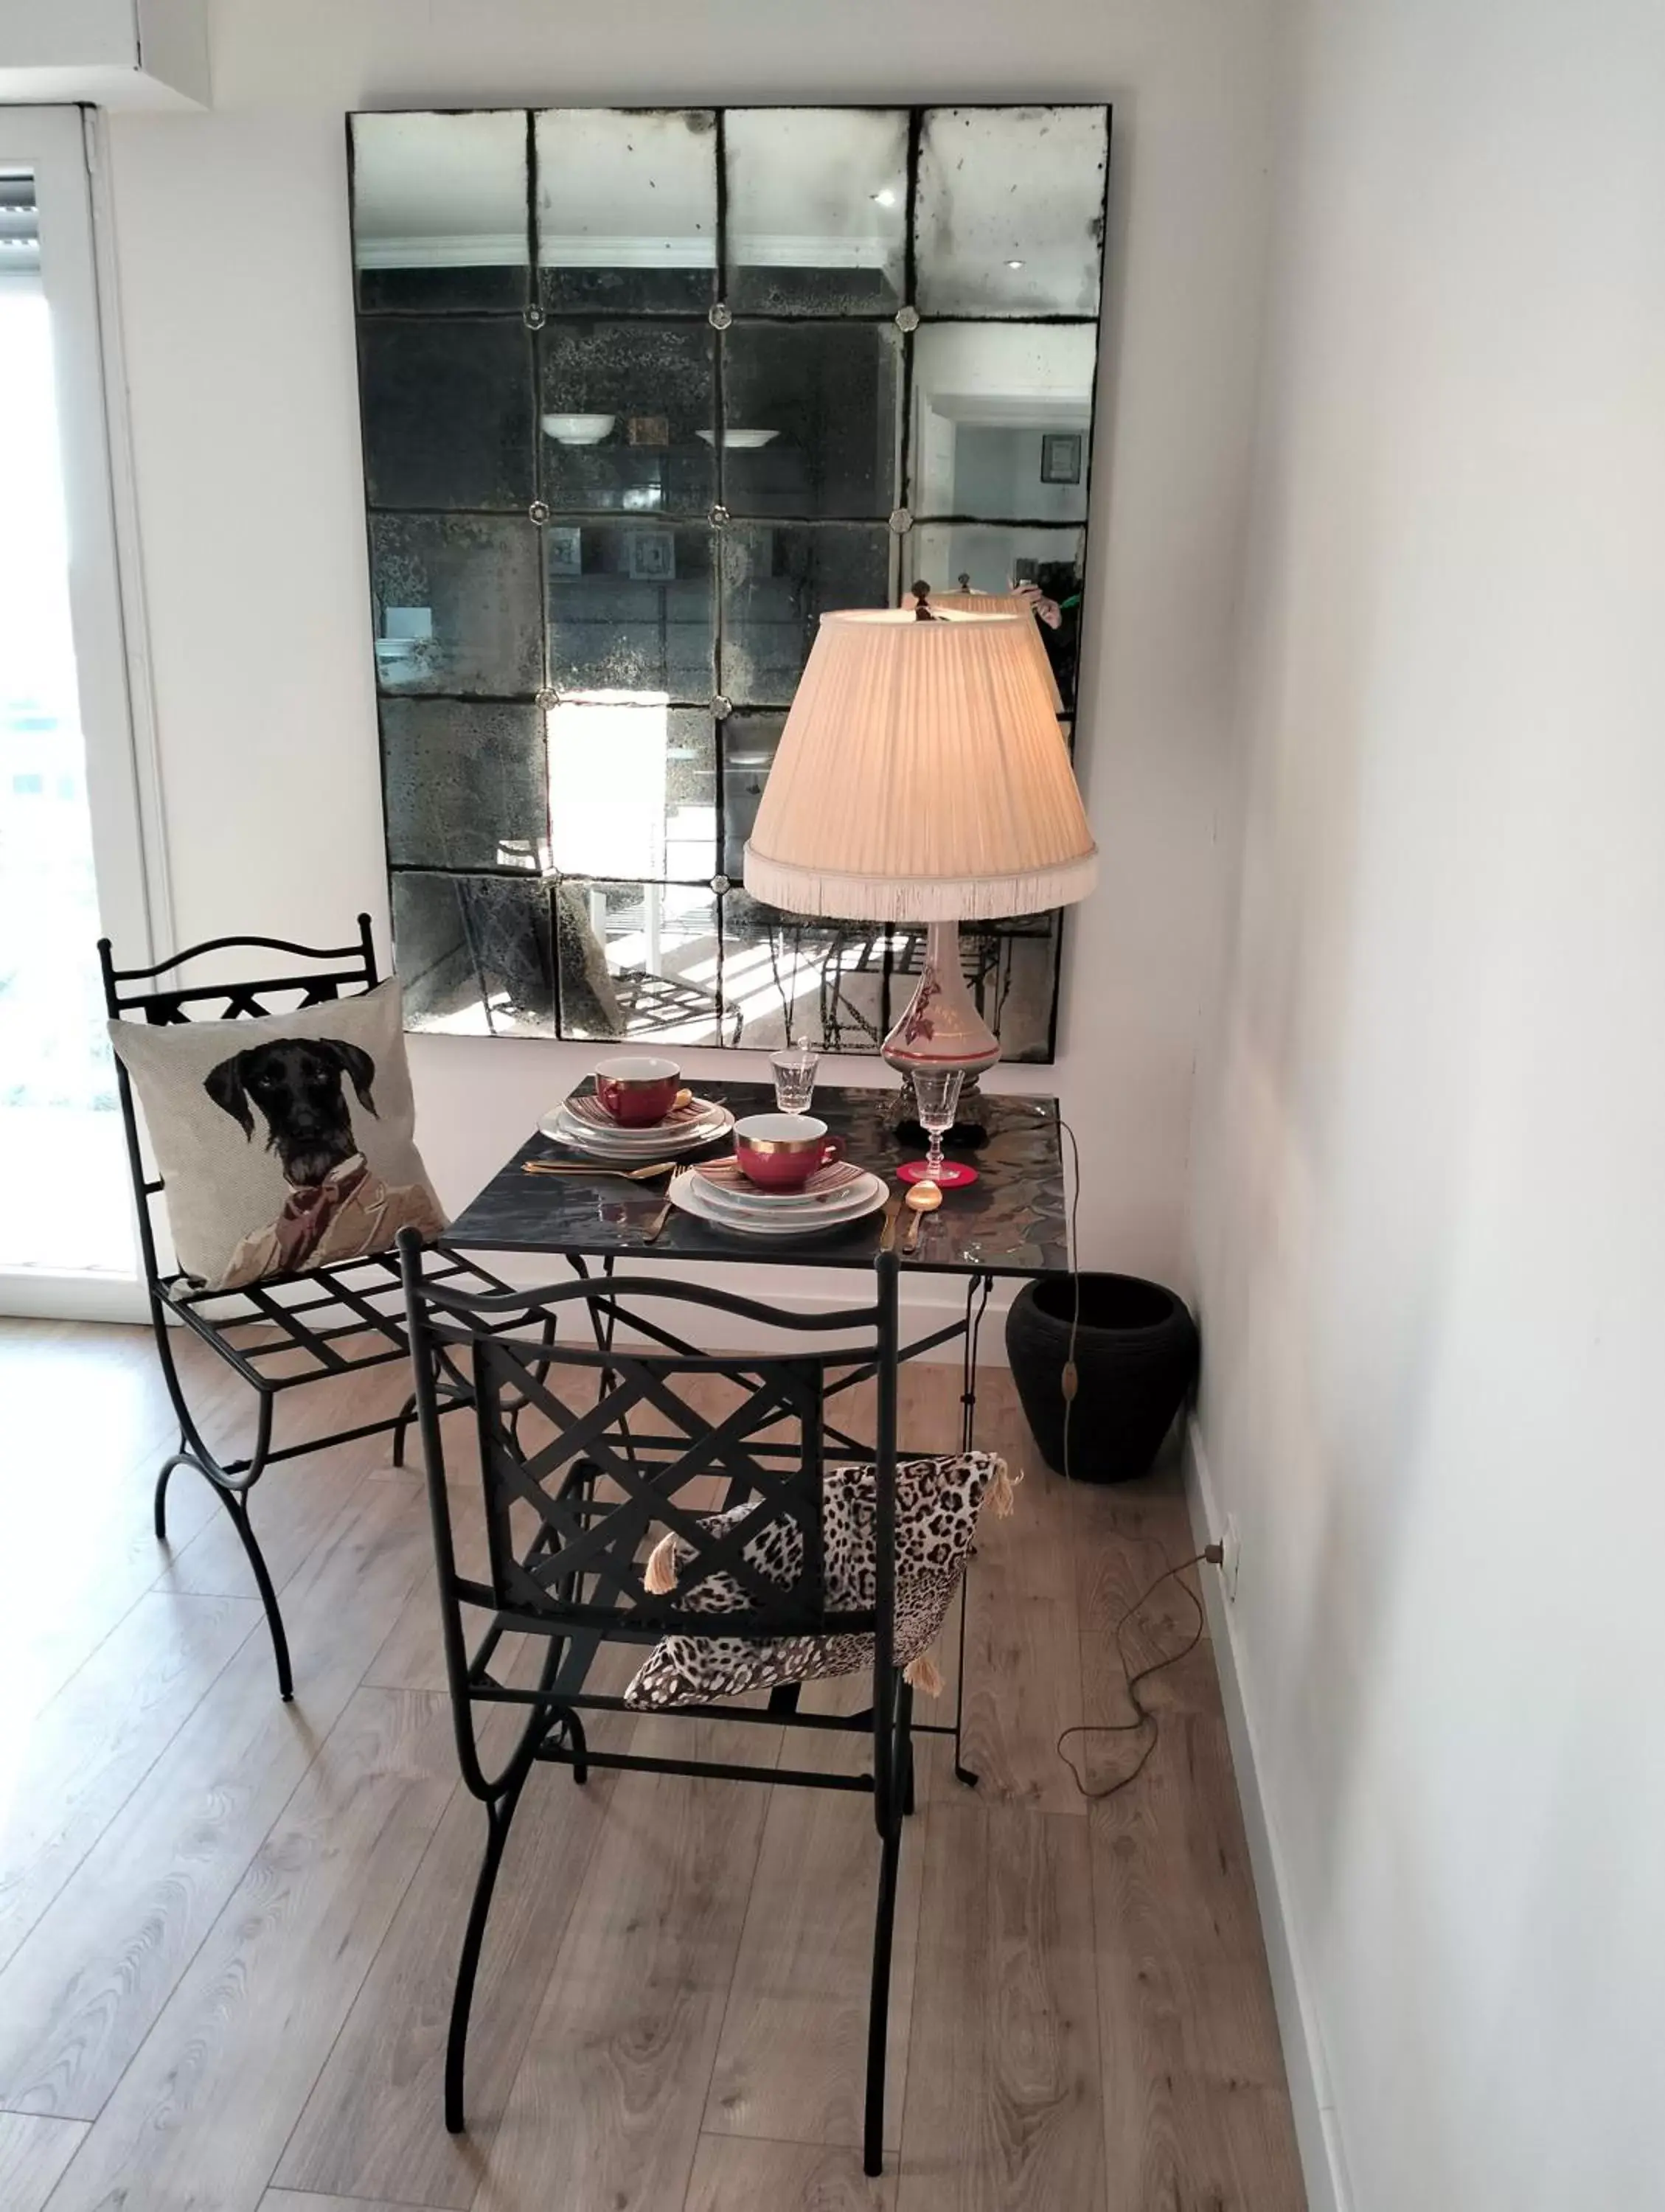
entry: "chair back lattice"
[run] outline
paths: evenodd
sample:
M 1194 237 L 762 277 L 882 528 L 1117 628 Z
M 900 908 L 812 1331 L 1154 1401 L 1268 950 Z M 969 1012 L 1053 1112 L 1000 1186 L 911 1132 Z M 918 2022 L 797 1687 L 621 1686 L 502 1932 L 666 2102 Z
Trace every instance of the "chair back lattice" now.
M 474 1375 L 493 1601 L 499 1608 L 556 1628 L 713 1626 L 712 1611 L 698 1607 L 700 1592 L 721 1576 L 744 1605 L 720 1614 L 723 1634 L 757 1637 L 828 1632 L 823 1571 L 822 1412 L 825 1362 L 810 1354 L 718 1362 L 618 1351 L 602 1356 L 499 1338 L 475 1340 Z M 650 1593 L 643 1581 L 646 1549 L 668 1529 L 685 1545 L 673 1595 Z M 745 1392 L 740 1405 L 714 1418 L 690 1403 L 679 1385 L 692 1376 L 722 1377 Z M 595 1405 L 580 1409 L 563 1395 L 562 1373 L 589 1369 L 601 1376 Z M 529 1441 L 529 1419 L 550 1425 L 547 1441 Z M 765 1430 L 778 1450 L 765 1456 L 753 1448 Z M 718 1532 L 703 1517 L 738 1508 Z
M 490 1609 L 501 1626 L 560 1636 L 586 1631 L 635 1640 L 678 1629 L 750 1638 L 871 1632 L 891 1592 L 895 1510 L 895 1267 L 880 1262 L 875 1304 L 821 1315 L 787 1314 L 700 1284 L 665 1279 L 591 1278 L 538 1291 L 471 1297 L 416 1278 L 416 1247 L 403 1241 L 408 1316 L 449 1646 L 459 1603 Z M 823 1414 L 830 1371 L 867 1364 L 879 1376 L 875 1506 L 880 1557 L 873 1602 L 857 1611 L 829 1605 L 824 1570 Z M 474 1581 L 456 1571 L 447 1482 L 431 1378 L 442 1358 L 471 1376 L 487 1536 L 486 1577 Z M 813 1347 L 761 1354 L 702 1352 L 689 1334 L 720 1336 L 726 1316 L 816 1335 Z M 667 1533 L 678 1540 L 673 1589 L 648 1587 L 647 1559 Z M 672 1302 L 689 1316 L 676 1336 L 639 1311 L 644 1299 L 659 1314 Z M 617 1324 L 631 1330 L 628 1346 L 607 1341 Z

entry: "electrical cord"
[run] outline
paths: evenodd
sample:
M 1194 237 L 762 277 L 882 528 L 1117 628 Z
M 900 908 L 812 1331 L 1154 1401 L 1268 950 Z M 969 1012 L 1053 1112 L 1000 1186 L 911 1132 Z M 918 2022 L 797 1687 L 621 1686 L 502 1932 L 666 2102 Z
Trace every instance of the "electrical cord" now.
M 1143 1771 L 1159 1742 L 1160 1718 L 1140 1698 L 1138 1686 L 1188 1655 L 1201 1639 L 1206 1620 L 1201 1600 L 1187 1582 L 1179 1579 L 1188 1569 L 1207 1560 L 1218 1564 L 1219 1547 L 1212 1545 L 1193 1557 L 1165 1569 L 1124 1612 L 1115 1630 L 1115 1641 L 1123 1672 L 1127 1699 L 1136 1717 L 1126 1723 L 1079 1724 L 1062 1729 L 1054 1746 L 1059 1756 L 1069 1768 L 1079 1795 L 1096 1802 L 1113 1796 L 1131 1784 Z M 1123 1639 L 1124 1630 L 1157 1589 L 1171 1578 L 1184 1593 L 1196 1613 L 1196 1625 L 1188 1640 L 1176 1650 L 1130 1673 Z M 1138 1759 L 1128 1771 L 1104 1788 L 1091 1788 L 1065 1745 L 1070 1737 L 1136 1733 L 1148 1728 L 1148 1732 Z
M 1081 1179 L 1079 1144 L 1073 1129 L 1060 1115 L 1060 1128 L 1069 1142 L 1073 1174 L 1066 1237 L 1066 1261 L 1073 1288 L 1073 1309 L 1066 1361 L 1060 1382 L 1065 1403 L 1063 1430 L 1063 1473 L 1066 1482 L 1073 1480 L 1071 1449 L 1073 1416 L 1079 1381 L 1076 1357 L 1081 1306 L 1081 1283 L 1079 1257 L 1079 1212 Z
M 1097 1802 L 1128 1787 L 1143 1771 L 1159 1742 L 1160 1718 L 1139 1696 L 1139 1685 L 1188 1655 L 1201 1639 L 1206 1623 L 1201 1599 L 1182 1577 L 1187 1569 L 1206 1562 L 1220 1565 L 1224 1553 L 1217 1543 L 1187 1559 L 1165 1568 L 1122 1614 L 1113 1633 L 1127 1697 L 1136 1718 L 1126 1723 L 1078 1724 L 1061 1730 L 1055 1745 L 1057 1753 L 1069 1769 L 1080 1796 Z M 1178 1650 L 1134 1671 L 1129 1671 L 1123 1636 L 1128 1624 L 1162 1584 L 1174 1578 L 1196 1612 L 1196 1625 L 1189 1638 Z M 1072 1428 L 1079 1379 L 1076 1356 L 1081 1311 L 1081 1278 L 1079 1260 L 1079 1212 L 1081 1179 L 1079 1143 L 1072 1127 L 1060 1118 L 1060 1128 L 1069 1143 L 1072 1177 L 1067 1223 L 1066 1257 L 1073 1289 L 1071 1326 L 1060 1385 L 1065 1407 L 1063 1429 L 1063 1473 L 1066 1481 L 1073 1480 Z M 1103 1789 L 1091 1788 L 1065 1745 L 1071 1737 L 1143 1732 L 1149 1729 L 1138 1759 L 1129 1771 Z

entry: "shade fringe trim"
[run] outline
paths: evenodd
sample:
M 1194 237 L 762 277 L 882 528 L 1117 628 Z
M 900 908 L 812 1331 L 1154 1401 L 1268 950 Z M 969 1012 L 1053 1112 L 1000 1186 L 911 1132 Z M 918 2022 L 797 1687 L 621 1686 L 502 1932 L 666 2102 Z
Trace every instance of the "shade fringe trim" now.
M 995 919 L 1043 911 L 1084 899 L 1093 888 L 1097 873 L 1097 847 L 1075 859 L 1043 869 L 1000 876 L 906 880 L 836 872 L 819 872 L 771 859 L 749 842 L 745 848 L 744 882 L 749 895 L 763 902 L 809 915 L 914 923 Z

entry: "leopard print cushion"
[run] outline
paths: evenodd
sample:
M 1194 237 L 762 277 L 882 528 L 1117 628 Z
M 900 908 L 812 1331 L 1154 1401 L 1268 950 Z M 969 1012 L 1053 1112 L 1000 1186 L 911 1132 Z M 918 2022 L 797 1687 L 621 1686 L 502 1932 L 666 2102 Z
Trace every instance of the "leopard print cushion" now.
M 985 1494 L 1004 1464 L 992 1454 L 973 1453 L 899 1462 L 896 1476 L 896 1662 L 900 1667 L 920 1656 L 934 1640 L 963 1575 Z M 754 1640 L 678 1631 L 663 1637 L 623 1693 L 627 1705 L 645 1710 L 706 1702 L 757 1687 L 861 1671 L 872 1662 L 872 1638 L 862 1633 Z M 870 1464 L 829 1468 L 823 1477 L 823 1534 L 826 1603 L 831 1610 L 860 1610 L 875 1603 L 875 1471 Z M 803 1535 L 795 1523 L 772 1522 L 743 1549 L 746 1561 L 770 1580 L 790 1583 L 800 1569 Z M 731 1576 L 719 1571 L 676 1591 L 678 1602 L 690 1611 L 718 1613 L 746 1609 L 750 1601 Z M 754 1503 L 702 1519 L 703 1528 L 716 1534 L 756 1507 Z M 675 1538 L 671 1545 L 678 1572 L 694 1555 L 692 1546 Z

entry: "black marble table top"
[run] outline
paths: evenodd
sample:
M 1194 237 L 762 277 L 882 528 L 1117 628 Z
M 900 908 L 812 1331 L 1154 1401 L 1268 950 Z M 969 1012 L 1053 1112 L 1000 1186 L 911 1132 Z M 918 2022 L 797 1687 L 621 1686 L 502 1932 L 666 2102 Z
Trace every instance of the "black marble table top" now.
M 646 1251 L 653 1256 L 795 1266 L 871 1267 L 884 1220 L 880 1212 L 845 1227 L 790 1238 L 753 1237 L 703 1223 L 674 1208 L 651 1248 L 643 1240 L 664 1201 L 664 1181 L 641 1186 L 611 1175 L 598 1163 L 592 1175 L 556 1177 L 525 1173 L 529 1158 L 577 1160 L 580 1156 L 535 1133 L 475 1197 L 446 1231 L 442 1243 L 458 1249 L 602 1257 Z M 1056 1099 L 999 1096 L 983 1092 L 977 1107 L 989 1139 L 980 1150 L 957 1154 L 979 1169 L 979 1182 L 944 1194 L 942 1207 L 922 1221 L 917 1252 L 902 1261 L 903 1270 L 1022 1276 L 1062 1270 L 1066 1265 L 1064 1177 Z M 895 1090 L 818 1085 L 811 1110 L 844 1140 L 847 1157 L 891 1182 L 901 1160 L 920 1157 L 920 1146 L 899 1145 L 890 1126 L 898 1102 Z M 738 1117 L 775 1109 L 770 1085 L 703 1079 L 695 1086 L 700 1096 L 720 1099 Z M 721 1157 L 732 1145 L 726 1138 L 689 1158 Z

